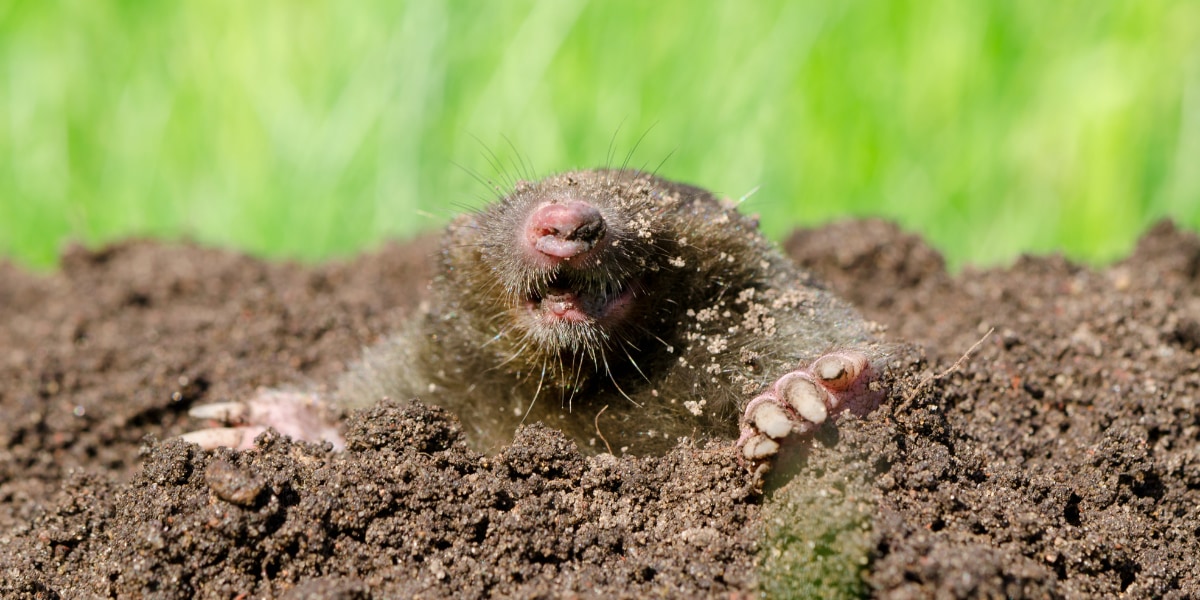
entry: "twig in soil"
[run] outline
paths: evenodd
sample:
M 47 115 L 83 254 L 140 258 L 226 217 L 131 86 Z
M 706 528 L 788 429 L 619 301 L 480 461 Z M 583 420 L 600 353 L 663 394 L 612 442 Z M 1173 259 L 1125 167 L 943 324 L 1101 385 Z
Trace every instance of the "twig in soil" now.
M 939 374 L 927 376 L 923 379 L 914 387 L 910 391 L 904 398 L 905 403 L 911 401 L 925 386 L 934 381 L 942 379 L 961 368 L 970 357 L 973 352 L 994 332 L 994 327 L 992 327 L 948 368 Z
M 613 454 L 611 447 L 606 439 L 603 435 L 599 427 L 598 421 L 600 416 L 608 407 L 608 404 L 597 412 L 594 419 L 594 425 L 598 436 L 604 444 L 609 454 Z

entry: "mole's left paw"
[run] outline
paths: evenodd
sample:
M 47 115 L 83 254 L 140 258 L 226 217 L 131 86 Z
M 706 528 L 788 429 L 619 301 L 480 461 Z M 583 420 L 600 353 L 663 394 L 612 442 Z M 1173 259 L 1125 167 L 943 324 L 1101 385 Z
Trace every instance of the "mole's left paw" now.
M 244 402 L 224 402 L 193 407 L 189 412 L 191 417 L 212 420 L 227 426 L 204 429 L 181 435 L 181 439 L 198 444 L 206 449 L 221 447 L 248 449 L 253 447 L 254 439 L 269 428 L 297 440 L 316 442 L 328 441 L 339 451 L 345 446 L 329 407 L 314 394 L 261 388 L 254 397 Z
M 786 373 L 764 392 L 746 405 L 741 421 L 741 435 L 737 444 L 744 458 L 752 462 L 762 461 L 776 454 L 780 447 L 780 442 L 789 436 L 801 436 L 812 432 L 827 420 L 846 410 L 859 414 L 865 414 L 877 406 L 882 395 L 870 385 L 878 377 L 865 354 L 857 351 L 838 351 L 821 356 L 809 366 Z

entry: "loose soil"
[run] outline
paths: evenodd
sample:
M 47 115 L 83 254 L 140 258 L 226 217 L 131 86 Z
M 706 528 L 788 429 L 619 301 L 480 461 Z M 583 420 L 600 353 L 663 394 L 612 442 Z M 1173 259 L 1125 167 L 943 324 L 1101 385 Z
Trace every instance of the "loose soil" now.
M 1055 257 L 1023 258 L 1010 268 L 947 274 L 941 258 L 919 239 L 879 221 L 856 221 L 795 233 L 787 251 L 914 350 L 897 352 L 892 395 L 868 418 L 846 418 L 791 450 L 763 486 L 741 467 L 729 445 L 683 446 L 663 458 L 584 457 L 557 431 L 534 425 L 494 457 L 475 454 L 463 443 L 453 415 L 406 399 L 347 416 L 347 452 L 265 436 L 256 451 L 207 453 L 171 438 L 199 426 L 185 414 L 192 405 L 247 397 L 259 386 L 305 387 L 327 385 L 367 346 L 394 328 L 422 301 L 430 239 L 389 247 L 352 261 L 316 266 L 270 263 L 218 250 L 135 241 L 98 251 L 70 250 L 57 275 L 37 276 L 0 264 L 0 595 L 7 598 L 235 598 L 533 597 L 724 597 L 861 594 L 884 598 L 971 597 L 1200 597 L 1200 256 L 1200 240 L 1165 223 L 1150 230 L 1129 259 L 1098 271 Z M 955 369 L 949 368 L 982 337 L 978 349 Z

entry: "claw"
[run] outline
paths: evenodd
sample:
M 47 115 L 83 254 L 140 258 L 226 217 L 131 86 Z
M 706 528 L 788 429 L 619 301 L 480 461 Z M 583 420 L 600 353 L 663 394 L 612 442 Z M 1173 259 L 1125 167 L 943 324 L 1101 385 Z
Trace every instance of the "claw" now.
M 195 406 L 188 410 L 189 416 L 199 419 L 208 419 L 228 423 L 237 423 L 244 422 L 249 411 L 247 404 L 240 402 L 221 402 Z
M 759 434 L 751 437 L 742 444 L 742 452 L 744 457 L 748 460 L 753 462 L 765 459 L 776 454 L 779 449 L 779 443 L 762 434 Z
M 255 396 L 244 402 L 222 402 L 193 407 L 189 411 L 189 416 L 214 421 L 234 427 L 204 429 L 182 435 L 182 439 L 199 444 L 206 449 L 225 447 L 240 449 L 252 449 L 254 439 L 268 428 L 273 428 L 281 434 L 296 440 L 319 442 L 328 441 L 338 450 L 344 448 L 345 443 L 338 430 L 336 421 L 330 415 L 326 405 L 315 394 L 261 388 Z
M 208 451 L 221 447 L 225 447 L 242 450 L 253 448 L 253 441 L 266 428 L 233 427 L 231 428 L 214 428 L 204 429 L 180 435 L 179 438 L 185 441 L 197 444 Z
M 819 377 L 825 386 L 838 391 L 849 389 L 857 380 L 862 372 L 867 368 L 868 358 L 860 352 L 846 351 L 844 352 L 832 353 L 821 357 L 814 362 L 811 371 Z
M 829 399 L 829 394 L 820 388 L 817 384 L 804 374 L 794 372 L 786 375 L 779 380 L 776 385 L 777 394 L 788 402 L 798 415 L 815 424 L 823 423 L 828 417 L 827 403 L 831 403 Z
M 878 400 L 867 384 L 873 376 L 866 354 L 856 351 L 838 351 L 819 357 L 808 368 L 799 368 L 783 375 L 766 391 L 746 404 L 741 422 L 742 433 L 735 446 L 741 451 L 741 458 L 757 464 L 778 453 L 782 441 L 789 436 L 801 436 L 811 433 L 832 417 L 848 409 L 855 412 L 869 411 Z
M 772 401 L 758 404 L 749 419 L 757 429 L 771 438 L 782 438 L 791 432 L 793 418 L 788 415 L 782 407 Z

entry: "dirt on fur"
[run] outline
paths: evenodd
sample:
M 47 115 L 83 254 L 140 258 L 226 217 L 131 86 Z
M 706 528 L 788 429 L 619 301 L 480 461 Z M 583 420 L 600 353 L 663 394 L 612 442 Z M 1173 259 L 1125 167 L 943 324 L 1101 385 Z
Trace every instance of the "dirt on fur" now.
M 247 397 L 259 386 L 297 387 L 329 384 L 362 350 L 402 322 L 423 298 L 431 240 L 395 245 L 351 261 L 316 266 L 270 263 L 219 250 L 141 241 L 66 253 L 60 273 L 42 277 L 0 264 L 0 596 L 20 598 L 135 597 L 175 598 L 555 597 L 778 597 L 805 594 L 885 597 L 1200 597 L 1200 319 L 1200 240 L 1165 223 L 1147 232 L 1131 258 L 1098 271 L 1055 257 L 1022 258 L 1012 267 L 947 274 L 940 256 L 918 238 L 879 221 L 854 221 L 796 233 L 786 244 L 791 256 L 920 353 L 905 357 L 891 396 L 874 414 L 829 425 L 783 460 L 761 493 L 728 444 L 678 448 L 664 458 L 584 457 L 559 432 L 534 425 L 494 457 L 468 450 L 453 415 L 406 399 L 348 415 L 346 452 L 267 436 L 254 452 L 206 451 L 171 438 L 198 425 L 185 414 L 193 405 Z M 982 338 L 974 354 L 952 371 L 948 368 Z

